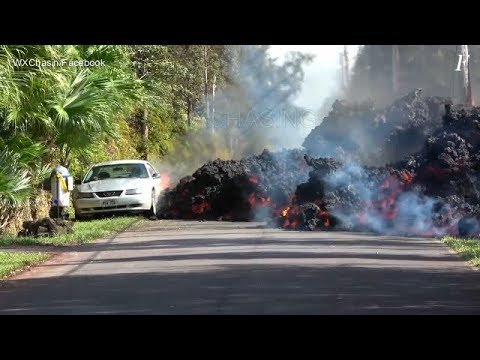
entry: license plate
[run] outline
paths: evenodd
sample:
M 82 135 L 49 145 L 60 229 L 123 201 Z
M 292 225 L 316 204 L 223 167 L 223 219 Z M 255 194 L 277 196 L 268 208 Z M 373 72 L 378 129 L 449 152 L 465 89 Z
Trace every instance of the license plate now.
M 116 200 L 104 200 L 102 203 L 103 206 L 113 206 L 117 205 L 117 204 Z

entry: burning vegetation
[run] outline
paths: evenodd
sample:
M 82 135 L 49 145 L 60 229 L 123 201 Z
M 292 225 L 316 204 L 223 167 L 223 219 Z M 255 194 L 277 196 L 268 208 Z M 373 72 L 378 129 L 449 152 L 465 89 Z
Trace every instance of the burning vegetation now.
M 236 161 L 215 160 L 204 165 L 191 176 L 181 179 L 179 183 L 165 192 L 161 214 L 163 218 L 208 219 L 237 221 L 268 220 L 270 225 L 299 230 L 331 230 L 370 231 L 385 234 L 396 234 L 414 236 L 436 236 L 446 234 L 468 236 L 479 236 L 480 198 L 480 108 L 451 105 L 450 99 L 435 97 L 423 98 L 417 89 L 385 109 L 377 111 L 369 104 L 353 105 L 337 102 L 329 116 L 304 141 L 305 151 L 298 150 L 268 151 Z

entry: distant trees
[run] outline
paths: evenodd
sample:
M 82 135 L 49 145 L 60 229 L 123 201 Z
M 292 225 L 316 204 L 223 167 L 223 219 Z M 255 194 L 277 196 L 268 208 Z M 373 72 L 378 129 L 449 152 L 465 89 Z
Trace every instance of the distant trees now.
M 458 62 L 458 51 L 456 45 L 363 45 L 359 51 L 356 61 L 353 66 L 350 84 L 345 96 L 350 99 L 357 100 L 362 100 L 368 97 L 374 99 L 377 104 L 383 105 L 389 103 L 395 98 L 407 93 L 416 88 L 422 88 L 425 95 L 451 97 L 458 102 L 464 102 L 461 90 L 461 72 L 454 72 Z M 470 46 L 470 61 L 472 76 L 473 95 L 480 93 L 480 46 Z
M 144 159 L 151 155 L 165 155 L 171 148 L 175 137 L 170 134 L 180 134 L 195 126 L 195 118 L 203 117 L 206 122 L 210 121 L 211 101 L 214 87 L 220 87 L 226 82 L 229 65 L 228 50 L 226 46 L 186 45 L 177 46 L 129 46 L 130 54 L 137 78 L 143 81 L 147 90 L 145 100 L 139 104 L 134 116 L 128 121 L 142 139 L 138 144 L 137 149 Z M 205 109 L 206 104 L 210 104 L 209 109 Z

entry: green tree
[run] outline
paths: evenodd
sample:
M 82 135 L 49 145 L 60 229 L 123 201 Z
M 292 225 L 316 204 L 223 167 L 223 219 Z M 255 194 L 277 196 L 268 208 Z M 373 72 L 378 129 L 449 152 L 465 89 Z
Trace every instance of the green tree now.
M 50 165 L 59 162 L 68 166 L 75 152 L 80 152 L 106 140 L 120 136 L 118 126 L 144 95 L 144 88 L 140 80 L 135 79 L 126 48 L 112 46 L 0 46 L 0 125 L 2 149 L 0 200 L 3 214 L 7 214 L 2 223 L 3 229 L 9 218 L 8 214 L 15 210 L 28 197 Z M 104 59 L 106 66 L 97 67 L 53 66 L 43 65 L 42 61 L 63 60 L 85 59 Z M 31 64 L 21 63 L 22 59 L 36 59 L 39 63 Z
M 135 130 L 141 139 L 137 149 L 143 158 L 164 156 L 172 147 L 174 142 L 189 129 L 195 129 L 199 124 L 194 124 L 195 119 L 201 123 L 206 124 L 207 118 L 205 108 L 205 89 L 210 98 L 215 87 L 220 88 L 226 81 L 226 73 L 228 69 L 228 52 L 224 46 L 173 45 L 175 46 L 130 46 L 132 62 L 137 78 L 142 79 L 148 91 L 147 95 L 143 102 L 139 103 L 135 115 L 130 118 L 130 126 Z M 209 75 L 205 83 L 205 66 Z M 205 62 L 205 50 L 208 56 Z
M 454 71 L 458 62 L 458 51 L 456 45 L 364 45 L 360 49 L 355 63 L 353 67 L 350 85 L 345 97 L 352 100 L 363 100 L 367 98 L 373 98 L 378 105 L 384 105 L 392 102 L 395 98 L 408 93 L 417 88 L 423 88 L 423 95 L 452 97 L 456 102 L 463 102 L 464 100 L 461 90 L 461 73 Z M 470 62 L 472 77 L 472 86 L 474 95 L 480 91 L 480 49 L 478 45 L 469 46 L 470 50 Z M 393 87 L 394 63 L 397 70 L 397 90 Z M 398 50 L 398 55 L 395 63 L 392 50 L 395 46 Z

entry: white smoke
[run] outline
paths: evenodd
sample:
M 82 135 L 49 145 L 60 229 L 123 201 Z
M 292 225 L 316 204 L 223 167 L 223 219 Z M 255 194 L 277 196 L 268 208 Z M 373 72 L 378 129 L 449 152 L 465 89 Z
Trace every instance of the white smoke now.
M 366 229 L 382 234 L 397 235 L 419 235 L 440 236 L 451 232 L 460 219 L 460 214 L 455 214 L 449 206 L 416 190 L 406 189 L 398 182 L 398 188 L 394 177 L 386 177 L 379 183 L 370 178 L 366 170 L 357 163 L 349 161 L 341 168 L 334 172 L 327 175 L 324 179 L 327 191 L 344 190 L 349 192 L 359 201 L 357 209 L 353 212 L 344 210 L 340 207 L 335 207 L 329 211 L 334 216 L 341 220 L 342 224 L 347 224 L 353 228 Z M 391 187 L 384 189 L 381 185 L 389 182 Z
M 195 110 L 195 114 L 202 129 L 184 135 L 173 145 L 171 151 L 161 161 L 157 161 L 158 167 L 166 170 L 175 183 L 184 176 L 190 175 L 205 163 L 219 158 L 225 160 L 238 160 L 246 156 L 260 153 L 265 149 L 276 151 L 286 148 L 295 148 L 300 147 L 306 135 L 317 125 L 315 113 L 293 105 L 292 99 L 301 89 L 303 81 L 303 67 L 310 61 L 307 55 L 296 53 L 288 54 L 283 64 L 274 64 L 266 51 L 256 46 L 238 46 L 231 49 L 239 54 L 234 56 L 235 61 L 231 70 L 231 79 L 228 84 L 224 84 L 216 90 L 215 99 L 211 94 L 208 111 L 205 103 L 200 104 Z

